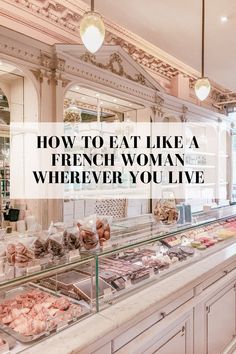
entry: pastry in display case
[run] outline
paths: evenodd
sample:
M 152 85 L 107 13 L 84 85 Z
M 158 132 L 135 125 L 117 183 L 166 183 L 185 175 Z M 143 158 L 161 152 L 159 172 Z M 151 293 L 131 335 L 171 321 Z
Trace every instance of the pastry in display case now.
M 162 227 L 151 214 L 112 221 L 107 217 L 90 216 L 72 228 L 50 226 L 50 230 L 22 235 L 6 235 L 1 244 L 0 262 L 1 266 L 0 315 L 0 354 L 2 348 L 14 346 L 14 352 L 19 352 L 45 338 L 67 328 L 97 311 L 101 310 L 143 288 L 172 274 L 235 242 L 236 230 L 236 208 L 230 207 L 220 211 L 209 212 L 204 215 L 194 215 L 192 224 L 176 224 Z
M 157 232 L 156 225 L 151 218 L 149 223 L 144 215 L 144 222 L 142 225 L 142 215 L 137 222 L 137 218 L 133 218 L 133 226 L 131 220 L 124 220 L 124 229 L 121 231 L 122 237 L 116 234 L 118 247 L 114 250 L 107 250 L 101 251 L 96 253 L 98 267 L 97 268 L 98 276 L 108 283 L 114 289 L 109 298 L 104 297 L 99 299 L 100 309 L 129 295 L 132 291 L 137 292 L 139 287 L 150 284 L 159 280 L 197 261 L 202 259 L 234 242 L 236 234 L 236 216 L 223 217 L 217 220 L 217 210 L 215 218 L 208 219 L 208 214 L 205 221 L 198 222 L 195 216 L 195 224 L 178 226 L 176 225 L 165 232 L 161 231 Z M 135 240 L 132 245 L 125 241 L 125 234 Z M 225 215 L 232 215 L 229 208 L 229 214 Z
M 54 264 L 54 266 L 49 268 L 41 268 L 40 272 L 28 274 L 23 273 L 1 283 L 0 296 L 0 354 L 1 352 L 1 339 L 6 342 L 9 349 L 12 342 L 6 338 L 12 338 L 15 347 L 14 351 L 19 352 L 24 349 L 45 338 L 67 328 L 90 315 L 95 311 L 95 304 L 91 299 L 87 298 L 86 300 L 75 291 L 76 287 L 72 284 L 79 284 L 82 280 L 86 279 L 87 285 L 90 289 L 94 288 L 94 261 L 92 257 L 82 255 L 80 260 L 63 264 Z M 82 273 L 85 268 L 89 273 Z M 5 335 L 1 338 L 1 332 Z M 82 271 L 78 271 L 81 267 Z M 17 253 L 18 249 L 14 252 Z
M 53 292 L 42 290 L 31 284 L 27 284 L 5 292 L 1 294 L 0 303 L 1 312 L 0 317 L 0 328 L 21 342 L 31 342 L 42 337 L 47 335 L 56 330 L 62 325 L 73 323 L 81 317 L 89 312 L 88 308 L 74 301 Z

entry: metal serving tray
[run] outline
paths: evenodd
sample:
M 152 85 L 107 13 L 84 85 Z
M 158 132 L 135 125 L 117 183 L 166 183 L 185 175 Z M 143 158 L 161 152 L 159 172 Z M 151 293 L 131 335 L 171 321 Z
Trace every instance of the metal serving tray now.
M 61 296 L 54 292 L 36 285 L 30 283 L 28 284 L 11 290 L 5 291 L 0 293 L 0 305 L 7 301 L 15 298 L 15 296 L 25 293 L 34 289 L 38 289 L 42 292 L 47 293 L 55 297 L 61 298 L 65 298 L 71 303 L 75 305 L 79 305 L 82 309 L 78 316 L 76 316 L 62 325 L 57 325 L 53 328 L 46 330 L 39 334 L 26 336 L 28 335 L 21 334 L 10 328 L 8 325 L 4 324 L 0 321 L 0 329 L 9 334 L 17 340 L 24 343 L 30 343 L 47 336 L 60 330 L 68 327 L 79 319 L 88 314 L 90 311 L 86 306 L 82 305 L 77 301 L 72 299 L 65 296 Z M 49 318 L 48 322 L 54 318 Z

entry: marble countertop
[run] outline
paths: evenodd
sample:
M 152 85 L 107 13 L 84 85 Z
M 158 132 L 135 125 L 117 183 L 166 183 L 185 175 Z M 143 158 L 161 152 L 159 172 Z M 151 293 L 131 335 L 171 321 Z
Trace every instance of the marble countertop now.
M 196 286 L 209 277 L 236 259 L 236 242 L 217 252 L 192 264 L 162 280 L 153 283 L 145 288 L 100 312 L 95 314 L 63 331 L 25 350 L 23 354 L 42 354 L 47 347 L 47 353 L 65 354 L 86 353 L 86 348 L 90 345 L 96 342 L 101 342 L 102 338 L 106 337 L 120 327 L 131 326 L 132 324 L 145 317 L 167 304 Z M 143 299 L 148 299 L 148 301 L 143 301 Z

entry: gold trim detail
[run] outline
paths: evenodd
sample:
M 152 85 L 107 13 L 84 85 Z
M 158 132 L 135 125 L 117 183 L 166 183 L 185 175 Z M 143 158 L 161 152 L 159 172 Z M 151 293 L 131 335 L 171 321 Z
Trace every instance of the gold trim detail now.
M 123 67 L 122 63 L 122 59 L 118 53 L 115 53 L 111 54 L 108 63 L 104 64 L 96 61 L 96 56 L 89 53 L 85 53 L 79 58 L 85 62 L 90 63 L 102 69 L 108 70 L 117 75 L 133 81 L 143 85 L 146 85 L 146 81 L 144 76 L 140 73 L 139 74 L 135 74 L 134 77 L 126 73 Z

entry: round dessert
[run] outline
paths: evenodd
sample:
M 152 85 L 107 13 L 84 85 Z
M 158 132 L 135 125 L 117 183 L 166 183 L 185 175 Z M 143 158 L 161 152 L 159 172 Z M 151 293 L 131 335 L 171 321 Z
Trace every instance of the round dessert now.
M 186 246 L 180 246 L 180 250 L 187 255 L 191 256 L 195 253 L 194 252 L 193 248 Z
M 195 248 L 199 247 L 201 244 L 201 242 L 199 241 L 192 241 L 191 244 L 192 247 Z
M 216 242 L 215 242 L 212 240 L 207 241 L 209 242 L 205 242 L 205 245 L 208 247 L 215 245 Z
M 202 244 L 198 246 L 197 249 L 200 250 L 204 250 L 208 247 L 204 244 Z

